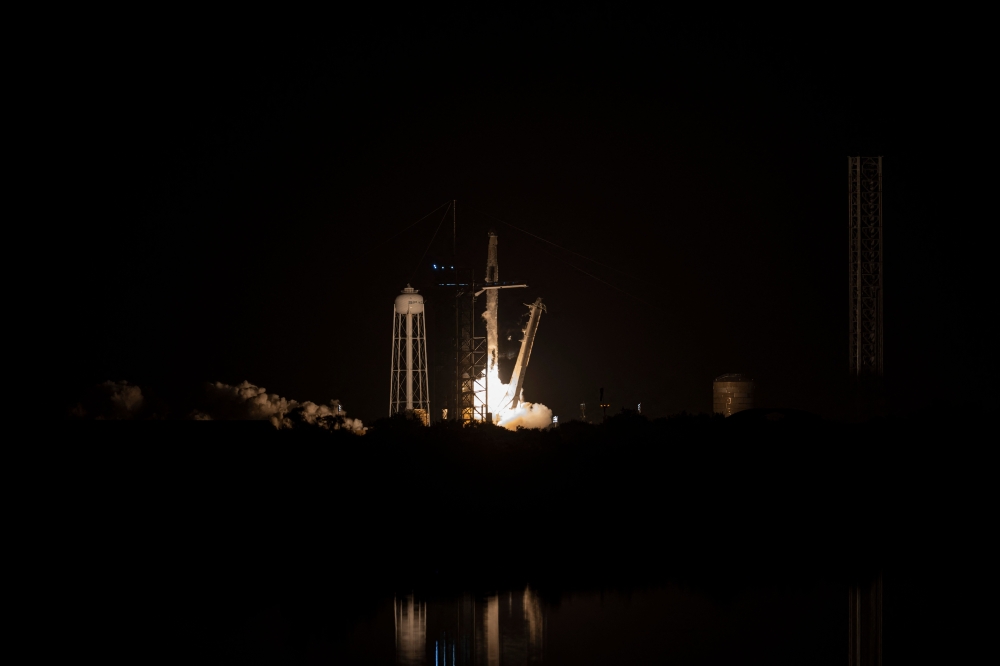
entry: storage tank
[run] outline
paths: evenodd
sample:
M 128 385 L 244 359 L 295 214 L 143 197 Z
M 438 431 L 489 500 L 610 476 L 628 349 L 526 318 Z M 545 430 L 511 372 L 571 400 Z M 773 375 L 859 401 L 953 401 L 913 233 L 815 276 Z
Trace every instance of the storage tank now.
M 740 411 L 753 408 L 754 387 L 752 379 L 742 374 L 725 374 L 714 379 L 713 390 L 713 412 L 722 414 L 727 417 Z
M 406 412 L 415 414 L 425 425 L 429 425 L 430 401 L 427 368 L 427 355 L 423 297 L 408 284 L 394 301 L 393 346 L 389 414 Z

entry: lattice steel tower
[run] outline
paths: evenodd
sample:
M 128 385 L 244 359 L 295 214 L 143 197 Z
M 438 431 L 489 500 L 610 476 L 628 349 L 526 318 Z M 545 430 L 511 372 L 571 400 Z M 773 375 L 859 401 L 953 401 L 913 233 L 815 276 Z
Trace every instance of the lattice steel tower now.
M 476 335 L 480 317 L 476 311 L 476 284 L 474 270 L 465 271 L 459 270 L 456 274 L 457 289 L 456 298 L 456 394 L 457 409 L 456 418 L 463 422 L 486 421 L 488 412 L 486 371 L 488 354 L 486 337 Z M 468 274 L 468 281 L 463 283 L 461 276 Z
M 862 381 L 881 379 L 883 372 L 883 269 L 882 246 L 882 156 L 876 157 L 849 157 L 849 286 L 850 304 L 849 321 L 850 371 L 852 378 Z

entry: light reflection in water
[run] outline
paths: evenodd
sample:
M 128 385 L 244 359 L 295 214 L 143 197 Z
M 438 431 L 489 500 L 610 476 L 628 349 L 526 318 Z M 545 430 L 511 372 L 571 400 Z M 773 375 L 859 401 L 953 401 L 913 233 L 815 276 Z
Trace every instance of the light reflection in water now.
M 397 662 L 408 666 L 424 664 L 427 624 L 427 605 L 415 602 L 415 598 L 411 595 L 402 600 L 394 599 L 395 639 Z
M 459 666 L 477 664 L 500 666 L 507 664 L 541 664 L 543 655 L 544 623 L 540 602 L 532 589 L 526 588 L 522 594 L 493 595 L 477 599 L 468 594 L 457 599 L 420 602 L 411 595 L 402 599 L 393 599 L 396 622 L 396 662 L 402 666 L 430 664 L 437 666 Z

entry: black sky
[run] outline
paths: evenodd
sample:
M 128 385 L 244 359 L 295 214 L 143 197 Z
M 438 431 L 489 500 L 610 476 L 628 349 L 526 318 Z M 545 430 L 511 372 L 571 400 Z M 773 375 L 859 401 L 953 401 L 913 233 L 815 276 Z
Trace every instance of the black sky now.
M 385 412 L 392 298 L 411 277 L 440 217 L 436 215 L 389 243 L 381 242 L 447 200 L 458 199 L 458 242 L 477 267 L 485 263 L 487 229 L 500 233 L 500 277 L 528 281 L 528 293 L 500 297 L 505 307 L 541 295 L 547 302 L 524 393 L 569 418 L 603 386 L 616 408 L 639 403 L 650 416 L 710 409 L 712 378 L 731 371 L 753 375 L 762 403 L 840 416 L 847 373 L 846 155 L 885 155 L 885 365 L 892 404 L 902 413 L 938 405 L 990 404 L 996 352 L 982 342 L 991 302 L 972 250 L 977 214 L 949 204 L 947 192 L 982 177 L 937 171 L 967 144 L 968 128 L 943 127 L 965 94 L 930 42 L 889 40 L 870 48 L 865 35 L 785 39 L 647 17 L 590 14 L 519 17 L 398 17 L 391 23 L 334 25 L 327 40 L 154 36 L 95 40 L 66 58 L 59 81 L 61 139 L 54 153 L 55 208 L 75 222 L 53 241 L 63 280 L 57 299 L 59 392 L 65 403 L 91 383 L 126 378 L 163 398 L 180 417 L 186 393 L 206 381 L 251 382 L 290 398 L 320 402 L 340 398 L 352 415 L 370 421 Z M 498 217 L 620 271 L 585 263 L 496 222 Z M 421 268 L 448 252 L 444 229 Z M 615 285 L 618 291 L 573 269 L 565 259 Z

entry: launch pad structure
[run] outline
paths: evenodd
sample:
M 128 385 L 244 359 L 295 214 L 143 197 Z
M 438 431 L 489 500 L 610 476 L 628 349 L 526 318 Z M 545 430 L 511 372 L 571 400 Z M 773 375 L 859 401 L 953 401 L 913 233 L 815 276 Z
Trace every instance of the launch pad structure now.
M 432 290 L 439 298 L 430 313 L 431 317 L 425 325 L 423 299 L 409 285 L 397 299 L 394 320 L 392 383 L 390 395 L 390 415 L 405 411 L 414 413 L 427 423 L 430 415 L 464 423 L 481 422 L 498 423 L 501 412 L 520 407 L 523 384 L 541 313 L 547 311 L 541 298 L 525 305 L 530 310 L 510 384 L 504 385 L 499 379 L 498 295 L 500 290 L 528 287 L 524 282 L 500 282 L 498 268 L 497 235 L 492 229 L 488 235 L 489 240 L 485 278 L 478 281 L 479 272 L 457 263 L 440 267 L 441 282 L 434 284 Z M 451 203 L 452 221 L 452 259 L 457 261 L 455 201 Z M 452 297 L 454 306 L 454 328 L 449 331 L 450 303 Z M 485 293 L 485 313 L 476 305 Z M 502 395 L 490 395 L 491 383 L 494 391 L 502 391 Z
M 462 284 L 458 279 L 456 284 L 455 383 L 455 403 L 458 407 L 455 417 L 464 422 L 481 421 L 491 418 L 488 411 L 487 351 L 486 336 L 476 336 L 477 329 L 476 296 L 475 292 L 476 286 L 474 274 L 470 268 L 468 282 Z
M 508 390 L 499 402 L 489 400 L 489 377 L 497 373 L 499 362 L 498 309 L 498 292 L 503 289 L 526 288 L 527 284 L 519 282 L 505 283 L 499 281 L 497 234 L 492 230 L 488 234 L 489 240 L 485 280 L 478 284 L 475 279 L 475 271 L 468 270 L 468 282 L 464 283 L 456 279 L 456 402 L 459 407 L 458 419 L 466 423 L 477 421 L 494 422 L 500 411 L 518 406 L 524 376 L 538 324 L 540 312 L 546 310 L 539 297 L 533 305 L 527 305 L 531 313 Z M 486 293 L 486 313 L 478 313 L 476 305 L 477 299 Z M 476 335 L 480 317 L 485 323 L 485 336 Z M 500 406 L 495 415 L 489 406 L 494 403 Z
M 506 393 L 497 404 L 500 411 L 516 408 L 522 400 L 523 382 L 534 341 L 536 335 L 541 313 L 547 311 L 546 307 L 542 302 L 542 298 L 537 298 L 533 304 L 525 304 L 529 309 L 530 314 L 528 322 L 524 330 L 519 353 Z

